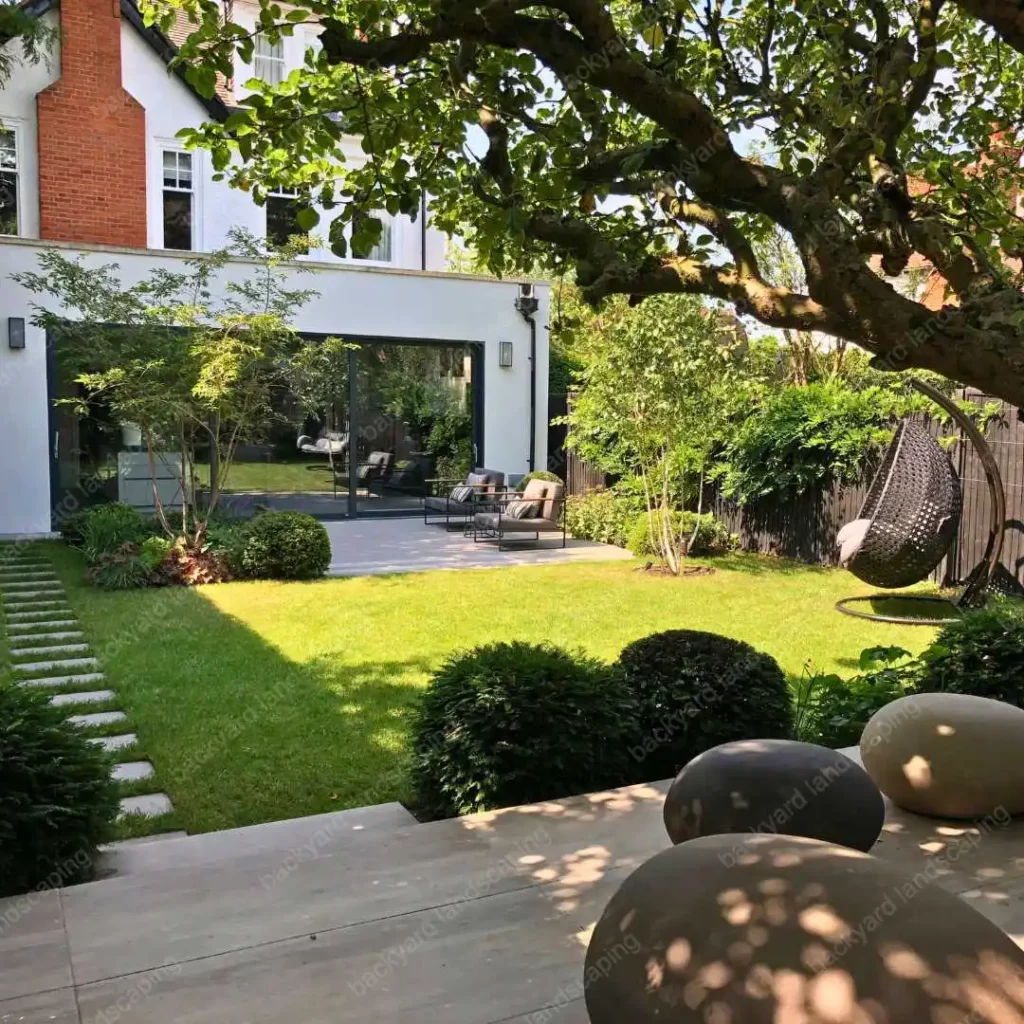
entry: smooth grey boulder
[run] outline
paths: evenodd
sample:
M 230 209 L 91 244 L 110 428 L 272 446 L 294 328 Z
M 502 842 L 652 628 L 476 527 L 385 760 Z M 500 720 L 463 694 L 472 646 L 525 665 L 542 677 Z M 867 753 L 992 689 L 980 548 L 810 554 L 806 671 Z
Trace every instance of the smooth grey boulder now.
M 748 832 L 805 836 L 868 852 L 879 836 L 884 820 L 884 802 L 877 786 L 860 766 L 835 750 L 803 742 L 775 739 L 737 741 L 719 745 L 697 756 L 682 769 L 671 786 L 664 805 L 664 821 L 670 838 L 676 844 L 705 835 Z
M 998 812 L 1011 815 L 1024 813 L 1024 710 L 1009 704 L 977 696 L 938 692 L 909 695 L 886 705 L 872 716 L 862 734 L 860 749 L 864 767 L 879 787 L 897 806 L 919 814 L 945 818 L 976 819 Z
M 731 834 L 699 838 L 664 850 L 630 875 L 609 902 L 592 935 L 584 964 L 584 996 L 591 1024 L 923 1024 L 1008 1024 L 1024 1020 L 1024 954 L 1003 931 L 954 895 L 883 860 L 839 846 L 797 837 Z

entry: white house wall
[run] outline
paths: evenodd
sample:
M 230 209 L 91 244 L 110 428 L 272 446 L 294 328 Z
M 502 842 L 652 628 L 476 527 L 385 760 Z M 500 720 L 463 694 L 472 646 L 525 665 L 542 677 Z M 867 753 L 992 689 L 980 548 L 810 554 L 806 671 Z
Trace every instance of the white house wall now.
M 530 394 L 529 327 L 513 306 L 519 288 L 517 283 L 456 275 L 387 270 L 348 264 L 303 264 L 303 273 L 295 273 L 294 285 L 319 291 L 298 314 L 296 326 L 302 332 L 399 340 L 404 338 L 483 343 L 484 461 L 488 467 L 514 474 L 528 471 Z M 13 273 L 35 269 L 41 243 L 10 239 L 0 246 L 0 534 L 37 534 L 50 530 L 50 457 L 45 338 L 40 328 L 27 324 L 25 351 L 11 351 L 7 346 L 7 316 L 31 318 L 33 297 L 10 279 Z M 89 265 L 118 263 L 125 285 L 148 276 L 156 267 L 179 268 L 183 257 L 171 253 L 58 245 L 70 254 L 83 253 Z M 539 284 L 538 339 L 536 390 L 536 468 L 544 468 L 546 460 L 549 287 Z M 503 370 L 498 364 L 499 341 L 513 341 L 513 368 Z M 252 265 L 234 262 L 220 279 L 242 279 Z

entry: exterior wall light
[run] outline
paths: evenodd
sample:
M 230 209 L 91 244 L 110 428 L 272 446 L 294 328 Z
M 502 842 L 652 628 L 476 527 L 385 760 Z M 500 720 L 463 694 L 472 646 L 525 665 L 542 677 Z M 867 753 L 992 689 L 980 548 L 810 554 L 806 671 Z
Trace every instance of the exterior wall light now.
M 8 345 L 10 349 L 15 350 L 25 349 L 26 345 L 25 332 L 25 319 L 20 317 L 8 317 Z
M 499 366 L 503 368 L 511 368 L 513 365 L 513 343 L 510 341 L 501 341 L 499 344 Z

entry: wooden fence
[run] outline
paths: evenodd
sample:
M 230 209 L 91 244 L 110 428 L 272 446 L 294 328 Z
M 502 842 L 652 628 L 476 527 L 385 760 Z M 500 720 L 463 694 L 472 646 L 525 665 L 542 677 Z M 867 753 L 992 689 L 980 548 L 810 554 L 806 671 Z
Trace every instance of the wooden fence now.
M 841 485 L 781 502 L 768 501 L 740 507 L 717 495 L 710 501 L 715 512 L 740 539 L 742 549 L 774 554 L 816 564 L 836 565 L 838 554 L 834 540 L 841 527 L 855 518 L 872 479 L 874 467 L 869 467 L 861 481 L 854 485 Z M 971 443 L 957 433 L 950 452 L 963 489 L 963 512 L 959 534 L 949 554 L 932 576 L 938 583 L 964 579 L 982 557 L 988 538 L 991 509 L 989 492 L 983 469 Z M 1006 530 L 1002 562 L 1007 571 L 1024 584 L 1024 422 L 1018 409 L 1000 402 L 1000 411 L 987 428 L 986 437 L 999 467 L 1006 494 Z M 604 478 L 571 454 L 557 458 L 554 470 L 566 479 L 568 494 L 580 494 L 604 484 Z M 982 405 L 995 400 L 976 391 L 964 391 L 958 395 Z M 940 428 L 936 421 L 925 421 L 935 435 L 952 433 L 956 427 Z M 564 426 L 557 451 L 564 452 Z M 559 396 L 564 410 L 565 396 Z

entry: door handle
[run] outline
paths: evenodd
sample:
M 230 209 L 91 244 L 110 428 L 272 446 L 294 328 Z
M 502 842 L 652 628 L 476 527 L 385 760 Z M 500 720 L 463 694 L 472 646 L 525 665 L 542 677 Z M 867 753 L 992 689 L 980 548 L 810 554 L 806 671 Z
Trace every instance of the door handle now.
M 54 434 L 53 455 L 53 459 L 56 460 L 59 458 L 59 449 L 60 435 L 59 431 L 55 431 Z

